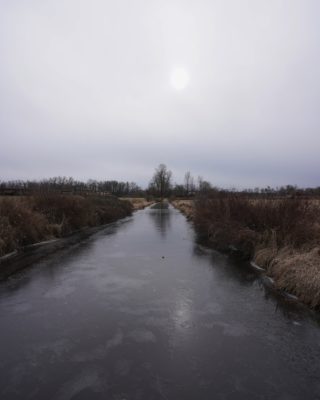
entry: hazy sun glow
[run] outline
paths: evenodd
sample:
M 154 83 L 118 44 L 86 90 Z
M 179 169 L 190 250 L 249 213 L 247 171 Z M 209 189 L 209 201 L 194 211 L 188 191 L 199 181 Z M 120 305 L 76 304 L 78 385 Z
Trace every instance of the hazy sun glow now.
M 174 68 L 171 74 L 171 83 L 173 87 L 177 90 L 181 90 L 185 88 L 188 84 L 190 79 L 189 76 L 188 72 L 184 68 L 180 67 L 178 68 Z

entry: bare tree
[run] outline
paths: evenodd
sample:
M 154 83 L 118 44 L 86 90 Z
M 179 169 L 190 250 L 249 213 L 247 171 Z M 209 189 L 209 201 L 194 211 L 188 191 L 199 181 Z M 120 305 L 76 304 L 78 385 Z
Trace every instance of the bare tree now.
M 190 171 L 188 171 L 185 173 L 184 180 L 184 186 L 187 197 L 191 192 L 195 191 L 194 190 L 194 179 L 191 174 Z
M 168 170 L 165 164 L 160 164 L 156 169 L 152 179 L 150 183 L 149 188 L 153 191 L 163 199 L 168 193 L 171 186 L 171 182 L 172 172 Z
M 200 176 L 198 176 L 198 191 L 201 192 L 208 192 L 211 188 L 211 186 L 210 182 L 203 180 L 204 179 Z

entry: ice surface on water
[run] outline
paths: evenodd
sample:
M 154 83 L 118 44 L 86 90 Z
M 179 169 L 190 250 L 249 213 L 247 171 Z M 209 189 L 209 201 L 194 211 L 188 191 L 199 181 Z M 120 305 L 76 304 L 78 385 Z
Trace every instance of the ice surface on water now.
M 119 223 L 88 239 L 62 256 L 53 256 L 5 282 L 0 283 L 0 322 L 1 330 L 0 353 L 0 400 L 32 398 L 36 400 L 59 399 L 188 399 L 316 399 L 319 393 L 320 328 L 306 312 L 286 303 L 279 303 L 263 289 L 249 267 L 232 262 L 226 257 L 196 244 L 192 227 L 180 213 L 170 207 L 166 210 L 148 209 L 136 213 L 132 219 L 123 224 Z

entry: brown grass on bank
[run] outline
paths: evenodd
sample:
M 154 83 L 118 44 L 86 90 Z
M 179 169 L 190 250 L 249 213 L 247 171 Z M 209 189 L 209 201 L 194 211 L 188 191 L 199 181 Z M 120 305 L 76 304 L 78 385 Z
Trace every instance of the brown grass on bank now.
M 174 207 L 181 211 L 188 219 L 193 219 L 194 215 L 194 201 L 192 200 L 172 200 L 171 203 Z
M 134 210 L 139 210 L 143 209 L 148 206 L 154 203 L 154 201 L 149 201 L 146 199 L 142 197 L 140 198 L 126 197 L 128 198 L 121 198 L 121 200 L 125 200 L 131 203 L 133 207 Z
M 267 271 L 275 280 L 277 287 L 287 290 L 296 295 L 302 300 L 314 307 L 320 307 L 320 209 L 316 203 L 311 200 L 289 199 L 278 199 L 273 201 L 262 199 L 253 201 L 232 195 L 228 196 L 219 194 L 212 197 L 201 197 L 195 203 L 195 211 L 194 220 L 197 231 L 215 247 L 221 250 L 226 250 L 231 244 L 235 247 L 247 258 L 252 259 L 259 265 L 267 269 Z
M 128 202 L 119 200 L 113 197 L 87 197 L 67 195 L 49 194 L 40 195 L 20 198 L 4 198 L 0 199 L 0 256 L 8 253 L 26 245 L 49 239 L 66 235 L 81 228 L 105 224 L 130 214 L 132 210 L 132 205 Z
M 315 247 L 309 250 L 297 250 L 290 248 L 284 248 L 279 250 L 275 257 L 269 265 L 268 270 L 269 274 L 273 276 L 278 287 L 296 295 L 304 302 L 315 308 L 320 306 L 320 247 Z

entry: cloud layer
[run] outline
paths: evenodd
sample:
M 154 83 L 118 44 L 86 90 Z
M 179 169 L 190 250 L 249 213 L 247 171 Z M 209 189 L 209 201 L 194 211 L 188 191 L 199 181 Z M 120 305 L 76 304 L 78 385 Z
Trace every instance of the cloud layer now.
M 0 179 L 49 177 L 55 175 L 70 175 L 76 178 L 127 179 L 145 185 L 158 164 L 164 161 L 173 171 L 177 181 L 187 169 L 221 186 L 260 186 L 292 183 L 304 186 L 319 186 L 320 115 L 318 109 L 320 102 L 319 4 L 316 0 L 275 0 L 267 1 L 245 0 L 169 0 L 69 1 L 13 1 L 0 4 L 0 129 L 1 135 L 0 158 Z M 176 91 L 170 82 L 171 73 L 175 67 L 184 67 L 188 72 L 191 81 L 185 89 Z

